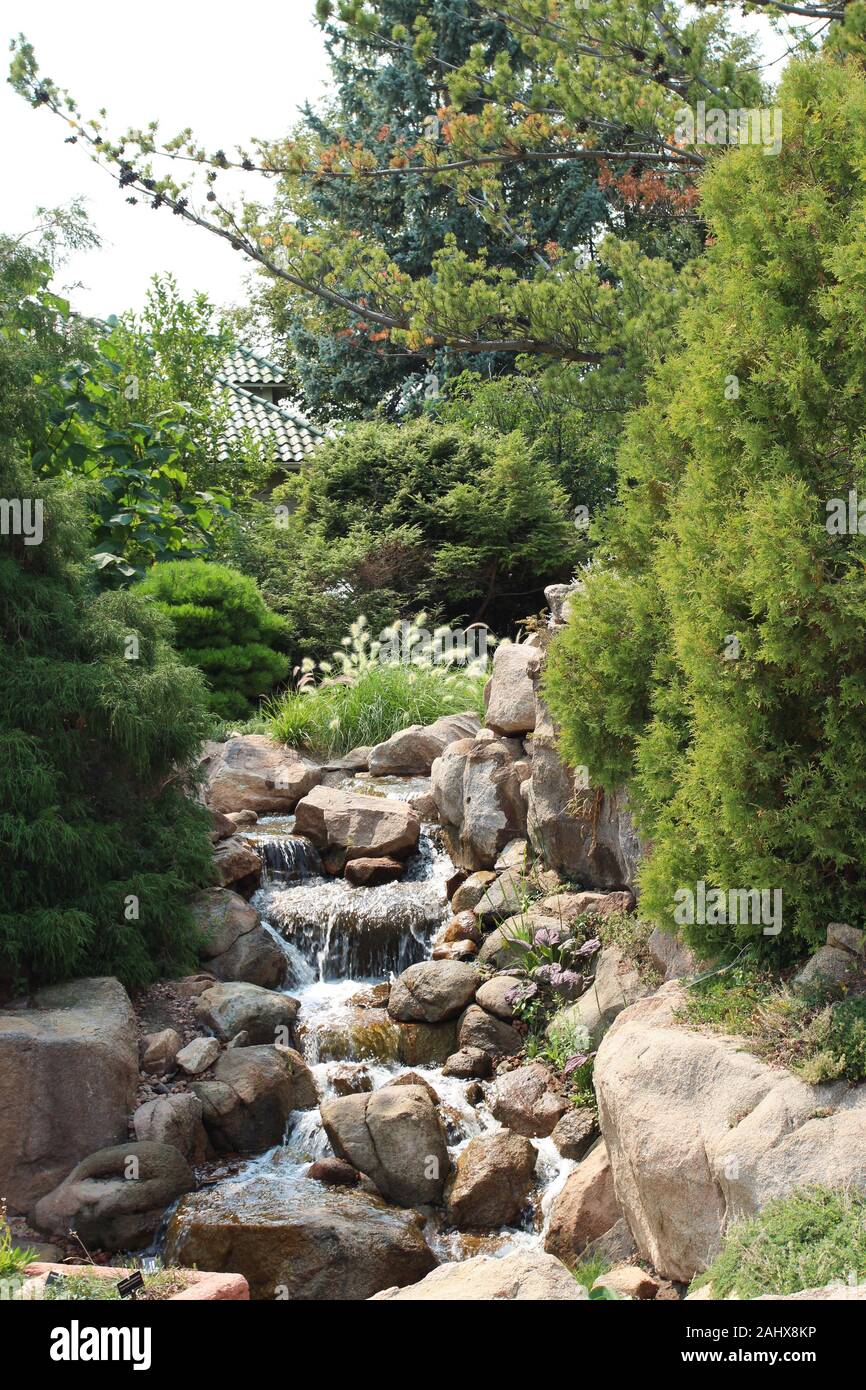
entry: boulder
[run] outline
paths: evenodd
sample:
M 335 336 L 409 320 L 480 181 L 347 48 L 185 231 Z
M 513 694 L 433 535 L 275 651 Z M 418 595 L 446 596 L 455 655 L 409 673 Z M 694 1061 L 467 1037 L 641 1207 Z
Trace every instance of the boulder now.
M 414 725 L 396 733 L 370 750 L 368 762 L 370 774 L 376 776 L 407 776 L 428 774 L 433 762 L 443 751 L 445 747 L 459 739 L 473 738 L 480 727 L 479 719 L 471 713 L 443 716 L 428 726 Z
M 345 867 L 345 879 L 356 886 L 376 886 L 395 881 L 401 878 L 405 870 L 405 864 L 399 860 L 384 856 L 379 858 L 371 858 L 367 857 L 349 860 Z
M 383 1083 L 381 1089 L 406 1085 L 419 1086 L 426 1092 L 433 1105 L 439 1105 L 440 1098 L 434 1087 L 423 1077 L 419 1073 L 408 1071 L 400 1074 Z
M 528 840 L 524 838 L 516 838 L 507 844 L 497 857 L 494 866 L 495 871 L 502 873 L 508 869 L 518 870 L 522 873 L 527 871 L 530 867 L 532 858 Z
M 356 1095 L 323 1102 L 321 1106 L 322 1122 L 334 1152 L 372 1179 L 384 1199 L 405 1207 L 436 1202 L 440 1199 L 450 1167 L 444 1127 L 426 1090 L 418 1086 L 387 1086 L 369 1095 Z
M 520 787 L 529 775 L 529 762 L 517 756 L 505 740 L 493 738 L 488 740 L 458 740 L 447 747 L 431 768 L 431 787 L 452 859 L 456 865 L 470 870 L 491 869 L 499 854 L 510 841 L 526 834 L 526 810 Z
M 549 1028 L 560 1027 L 564 1022 L 586 1028 L 593 1045 L 597 1045 L 616 1016 L 634 1002 L 652 992 L 651 987 L 645 983 L 634 965 L 615 944 L 603 947 L 598 959 L 595 975 L 584 994 L 574 1003 L 557 1012 Z
M 458 914 L 464 911 L 473 909 L 497 876 L 492 870 L 480 870 L 465 876 L 451 897 L 451 906 L 454 913 Z
M 294 1025 L 300 1006 L 297 999 L 247 982 L 217 983 L 201 995 L 195 1003 L 196 1020 L 211 1029 L 218 1039 L 226 1042 L 242 1031 L 246 1031 L 252 1044 L 287 1043 L 292 1038 Z
M 827 929 L 827 944 L 834 947 L 839 947 L 861 957 L 866 953 L 866 932 L 844 923 L 830 923 Z
M 122 1142 L 127 1137 L 127 1117 L 134 1107 L 138 1078 L 138 1050 L 136 1020 L 127 993 L 115 978 L 80 979 L 36 992 L 31 1006 L 0 1011 L 0 1193 L 7 1201 L 10 1213 L 30 1211 L 37 1199 L 53 1189 L 83 1157 L 101 1148 Z
M 564 626 L 568 619 L 569 613 L 569 601 L 582 587 L 581 583 L 575 580 L 569 583 L 558 583 L 547 586 L 544 591 L 545 599 L 550 611 L 549 626 L 554 629 Z
M 612 1291 L 621 1297 L 644 1301 L 655 1299 L 660 1287 L 659 1281 L 638 1266 L 630 1265 L 620 1265 L 597 1278 L 592 1287 L 596 1289 L 604 1288 Z
M 513 1027 L 485 1011 L 476 1005 L 470 1005 L 459 1020 L 457 1039 L 460 1050 L 477 1049 L 494 1056 L 511 1055 L 520 1051 L 523 1045 L 523 1035 Z
M 134 1112 L 133 1125 L 136 1139 L 141 1142 L 169 1145 L 177 1149 L 190 1164 L 197 1164 L 204 1160 L 206 1145 L 206 1137 L 202 1121 L 202 1107 L 200 1098 L 189 1092 L 157 1097 L 141 1106 Z
M 224 981 L 241 981 L 267 988 L 275 988 L 280 985 L 286 972 L 286 959 L 278 943 L 261 925 L 258 913 L 242 896 L 227 889 L 211 888 L 199 893 L 192 901 L 191 910 L 205 941 L 199 955 L 217 979 Z
M 479 920 L 488 923 L 518 915 L 524 911 L 530 892 L 530 887 L 523 873 L 515 868 L 504 870 L 489 886 L 474 908 L 474 912 Z
M 439 817 L 438 808 L 431 792 L 422 792 L 407 797 L 407 803 L 422 823 L 433 824 L 438 823 Z
M 443 960 L 464 963 L 471 963 L 478 954 L 478 947 L 468 939 L 449 943 L 440 943 L 434 946 L 430 958 L 435 961 Z
M 796 1293 L 783 1295 L 771 1293 L 759 1296 L 751 1301 L 823 1301 L 827 1300 L 842 1301 L 866 1301 L 866 1283 L 852 1285 L 835 1282 L 821 1287 L 803 1290 Z M 695 1297 L 704 1292 L 701 1288 Z
M 483 1009 L 506 1022 L 511 1022 L 515 1018 L 513 1007 L 508 998 L 519 983 L 513 976 L 503 975 L 495 975 L 481 986 L 476 993 L 476 1001 Z
M 165 1210 L 176 1198 L 194 1187 L 195 1179 L 186 1160 L 177 1148 L 166 1144 L 131 1142 L 96 1151 L 79 1163 L 59 1186 L 38 1201 L 32 1219 L 38 1230 L 61 1236 L 73 1229 L 85 1244 L 93 1248 L 115 1250 L 136 1249 L 148 1243 L 158 1228 Z
M 488 1053 L 476 1048 L 465 1048 L 451 1055 L 446 1061 L 443 1068 L 443 1075 L 463 1079 L 489 1079 L 493 1072 L 493 1059 Z
M 582 1255 L 582 1261 L 598 1260 L 609 1266 L 633 1260 L 638 1254 L 634 1239 L 625 1219 L 620 1217 L 609 1230 L 586 1245 Z
M 479 982 L 479 975 L 473 966 L 461 962 L 444 960 L 436 961 L 430 960 L 411 966 L 392 983 L 387 1009 L 392 1018 L 405 1022 L 439 1023 L 458 1016 L 475 995 Z
M 222 841 L 215 847 L 213 861 L 220 886 L 224 888 L 236 883 L 255 885 L 261 873 L 261 859 L 243 838 L 236 835 Z
M 810 985 L 821 985 L 841 992 L 858 970 L 860 963 L 855 955 L 843 947 L 826 943 L 815 953 L 797 973 L 794 978 L 794 983 L 799 986 Z
M 650 958 L 664 981 L 696 975 L 699 971 L 699 962 L 693 951 L 672 934 L 656 927 L 650 935 L 648 946 Z
M 557 750 L 557 728 L 541 696 L 536 696 L 536 721 L 532 744 L 531 776 L 525 789 L 527 809 L 526 831 L 531 844 L 546 866 L 595 888 L 622 888 L 635 882 L 641 847 L 629 814 L 628 801 L 624 791 L 609 793 L 587 785 L 587 769 L 573 770 L 563 763 Z
M 296 811 L 295 834 L 308 837 L 318 849 L 338 849 L 348 859 L 393 857 L 402 860 L 417 847 L 420 831 L 418 816 L 404 803 L 388 797 L 369 796 L 327 787 L 317 787 L 300 801 Z
M 300 1054 L 289 1048 L 278 1046 L 252 1046 L 224 1051 L 215 1067 L 213 1079 L 193 1083 L 192 1090 L 201 1101 L 203 1122 L 212 1146 L 220 1153 L 259 1153 L 283 1141 L 288 1116 L 294 1111 L 316 1108 L 318 1097 L 312 1074 Z
M 328 1080 L 336 1095 L 341 1096 L 370 1092 L 373 1088 L 372 1077 L 368 1067 L 363 1063 L 343 1062 L 330 1070 Z
M 524 935 L 530 924 L 529 919 L 521 914 L 507 919 L 487 935 L 480 948 L 477 957 L 478 963 L 501 970 L 522 966 L 529 944 Z M 531 925 L 535 928 L 546 924 L 545 920 L 533 920 Z
M 183 1040 L 174 1028 L 166 1028 L 156 1033 L 148 1034 L 141 1041 L 141 1070 L 148 1074 L 162 1076 L 175 1070 L 177 1055 Z
M 598 1125 L 596 1113 L 591 1107 L 578 1107 L 567 1110 L 557 1122 L 551 1133 L 551 1137 L 556 1148 L 563 1158 L 579 1162 L 585 1156 L 598 1138 Z
M 360 1173 L 345 1160 L 334 1157 L 327 1157 L 311 1164 L 306 1173 L 306 1177 L 311 1180 L 315 1180 L 329 1186 L 356 1186 L 360 1179 Z
M 533 676 L 538 670 L 540 655 L 539 648 L 527 642 L 519 644 L 504 642 L 496 648 L 493 661 L 492 676 L 485 693 L 485 722 L 495 733 L 510 735 L 530 732 L 534 729 L 536 715 Z
M 666 1278 L 687 1281 L 713 1262 L 729 1223 L 759 1212 L 770 1200 L 813 1185 L 866 1188 L 866 1085 L 835 1084 L 815 1087 L 750 1055 L 741 1039 L 690 1030 L 677 1020 L 686 1000 L 683 989 L 673 982 L 621 1013 L 600 1046 L 594 1070 L 601 1128 L 610 1154 L 618 1199 L 642 1257 Z
M 620 1218 L 621 1213 L 617 1202 L 611 1165 L 603 1141 L 599 1142 L 569 1175 L 551 1205 L 544 1248 L 570 1266 L 574 1265 L 590 1243 L 607 1233 Z
M 449 1181 L 445 1195 L 446 1212 L 449 1222 L 459 1230 L 492 1229 L 515 1223 L 526 1200 L 531 1186 L 537 1160 L 537 1151 L 527 1138 L 504 1129 L 472 1138 L 459 1155 L 454 1173 Z
M 211 825 L 210 838 L 213 844 L 234 835 L 237 823 L 219 811 L 211 810 Z
M 206 772 L 205 799 L 211 808 L 226 813 L 248 810 L 261 814 L 291 812 L 299 800 L 319 783 L 321 774 L 317 765 L 307 758 L 263 735 L 244 735 L 231 738 L 224 743 L 206 744 L 204 762 Z
M 519 1135 L 530 1137 L 544 1137 L 550 1135 L 564 1115 L 569 1112 L 569 1104 L 563 1095 L 553 1089 L 553 1076 L 547 1067 L 535 1062 L 498 1075 L 490 1103 L 492 1115 L 502 1124 Z
M 628 890 L 610 893 L 595 891 L 553 893 L 532 908 L 536 915 L 555 918 L 562 925 L 571 927 L 582 917 L 602 916 L 631 911 L 635 905 L 634 895 Z
M 179 1067 L 189 1075 L 198 1075 L 209 1068 L 216 1061 L 220 1054 L 220 1046 L 216 1038 L 197 1037 L 178 1052 L 176 1061 Z
M 480 945 L 483 940 L 483 933 L 478 923 L 474 912 L 464 911 L 455 915 L 447 924 L 443 932 L 443 940 L 448 943 L 467 941 Z
M 366 1299 L 381 1289 L 418 1281 L 437 1264 L 423 1237 L 422 1222 L 416 1213 L 397 1210 L 356 1186 L 319 1186 L 305 1181 L 276 1194 L 272 1183 L 246 1183 L 239 1191 L 214 1189 L 183 1199 L 170 1224 L 165 1258 L 173 1264 L 239 1272 L 248 1280 L 253 1299 L 285 1301 L 354 1301 Z
M 588 1296 L 587 1290 L 580 1285 L 560 1261 L 538 1250 L 526 1250 L 501 1256 L 479 1255 L 459 1262 L 442 1265 L 420 1281 L 403 1288 L 389 1288 L 375 1295 L 373 1300 L 422 1301 L 586 1301 Z

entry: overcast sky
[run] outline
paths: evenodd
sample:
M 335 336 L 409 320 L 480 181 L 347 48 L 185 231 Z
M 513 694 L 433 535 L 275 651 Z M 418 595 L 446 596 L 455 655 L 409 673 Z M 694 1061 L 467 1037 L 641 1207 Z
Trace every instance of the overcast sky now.
M 22 30 L 34 45 L 42 72 L 73 93 L 86 117 L 108 108 L 108 129 L 114 133 L 159 117 L 163 134 L 169 137 L 188 124 L 210 149 L 246 143 L 252 135 L 276 137 L 289 131 L 303 102 L 316 100 L 324 93 L 328 66 L 320 32 L 312 21 L 315 0 L 260 0 L 254 5 L 222 0 L 154 0 L 129 6 L 121 0 L 91 0 L 77 7 L 66 0 L 0 0 L 0 38 L 9 39 Z M 64 127 L 49 111 L 32 109 L 0 79 L 0 131 L 3 153 L 2 231 L 19 234 L 33 225 L 36 206 L 55 206 L 83 194 L 103 249 L 75 257 L 62 269 L 63 283 L 83 282 L 70 296 L 79 311 L 102 317 L 140 306 L 152 274 L 171 270 L 185 294 L 201 288 L 220 306 L 242 301 L 249 264 L 224 243 L 166 213 L 127 205 L 113 180 L 93 164 L 82 147 L 64 145 Z M 784 47 L 770 37 L 765 55 L 773 59 Z M 746 26 L 767 32 L 763 20 L 748 20 Z M 261 195 L 261 180 L 252 177 L 252 191 Z
M 62 0 L 0 0 L 0 36 L 4 43 L 22 31 L 34 45 L 41 71 L 71 91 L 88 117 L 107 107 L 109 129 L 116 132 L 158 117 L 166 137 L 189 125 L 210 149 L 245 142 L 252 135 L 277 136 L 289 131 L 301 103 L 321 97 L 328 69 L 321 34 L 313 24 L 314 0 L 261 0 L 255 5 L 219 0 L 153 0 L 128 6 L 121 0 L 89 0 L 85 6 Z M 102 316 L 140 305 L 152 274 L 171 269 L 185 293 L 202 288 L 220 305 L 241 301 L 248 264 L 225 244 L 163 212 L 127 205 L 116 184 L 90 161 L 82 147 L 64 145 L 64 127 L 48 110 L 33 110 L 5 83 L 5 71 L 0 86 L 0 131 L 3 152 L 2 231 L 19 234 L 33 225 L 36 206 L 56 206 L 82 194 L 104 245 L 100 251 L 77 256 L 61 270 L 64 283 L 84 282 L 71 296 L 79 311 Z

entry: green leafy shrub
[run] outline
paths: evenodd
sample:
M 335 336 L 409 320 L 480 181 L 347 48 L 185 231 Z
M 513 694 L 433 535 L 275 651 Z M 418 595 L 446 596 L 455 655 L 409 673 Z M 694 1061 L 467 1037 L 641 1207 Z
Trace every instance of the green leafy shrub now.
M 619 495 L 604 524 L 600 558 L 571 604 L 569 628 L 552 643 L 545 692 L 563 731 L 563 754 L 607 788 L 627 780 L 651 849 L 640 873 L 644 915 L 673 930 L 679 888 L 778 889 L 783 903 L 783 933 L 764 937 L 761 923 L 709 921 L 682 925 L 682 934 L 705 956 L 732 952 L 747 942 L 781 962 L 819 943 L 830 920 L 860 921 L 866 889 L 866 792 L 861 757 L 866 732 L 866 533 L 830 534 L 827 524 L 831 499 L 866 494 L 866 396 L 851 384 L 863 379 L 864 345 L 859 277 L 866 192 L 866 80 L 861 66 L 822 59 L 788 65 L 780 92 L 785 136 L 777 158 L 743 146 L 716 162 L 702 184 L 703 212 L 712 234 L 697 302 L 683 315 L 683 348 L 657 368 L 646 405 L 631 418 L 618 459 Z
M 789 1294 L 837 1281 L 846 1282 L 853 1276 L 857 1283 L 866 1278 L 866 1194 L 854 1189 L 843 1190 L 815 1187 L 769 1203 L 759 1215 L 733 1225 L 726 1235 L 723 1250 L 707 1271 L 693 1282 L 692 1289 L 711 1283 L 714 1298 L 723 1299 L 735 1291 L 742 1300 L 766 1294 Z
M 156 607 L 173 621 L 176 648 L 185 662 L 200 669 L 209 681 L 211 706 L 215 713 L 227 719 L 249 713 L 255 701 L 268 695 L 274 685 L 288 674 L 289 660 L 278 648 L 286 643 L 284 622 L 269 609 L 252 579 L 224 566 L 197 560 L 164 563 L 153 568 L 139 587 L 138 592 L 153 600 Z
M 806 1033 L 806 1041 L 813 1053 L 800 1065 L 799 1072 L 805 1081 L 815 1084 L 844 1078 L 853 1083 L 866 1079 L 866 999 L 859 997 L 842 1000 L 829 1005 L 820 1011 L 810 1024 Z
M 8 1279 L 21 1274 L 25 1267 L 35 1259 L 35 1252 L 28 1248 L 19 1247 L 14 1244 L 11 1230 L 6 1219 L 6 1213 L 5 1202 L 0 1201 L 0 1280 Z
M 21 266 L 23 252 L 0 242 L 0 497 L 42 504 L 42 537 L 33 545 L 14 531 L 0 538 L 0 989 L 77 975 L 117 975 L 128 985 L 142 984 L 166 969 L 183 973 L 196 964 L 197 933 L 184 905 L 189 894 L 210 881 L 212 865 L 208 815 L 183 793 L 183 780 L 206 735 L 208 720 L 202 679 L 178 660 L 168 641 L 168 624 L 140 595 L 126 591 L 98 594 L 86 563 L 90 541 L 85 500 L 75 485 L 63 479 L 37 480 L 29 459 L 51 404 L 46 392 L 47 368 L 70 349 L 50 304 L 40 320 L 39 266 Z
M 404 664 L 377 660 L 378 643 L 374 642 L 363 618 L 354 625 L 344 650 L 333 654 L 339 676 L 333 679 L 334 664 L 321 663 L 325 678 L 317 685 L 312 683 L 312 664 L 297 689 L 284 692 L 270 707 L 272 735 L 289 745 L 327 756 L 346 752 L 356 746 L 377 744 L 412 724 L 429 724 L 441 716 L 471 711 L 483 718 L 483 692 L 488 673 L 474 664 L 470 668 L 419 662 Z

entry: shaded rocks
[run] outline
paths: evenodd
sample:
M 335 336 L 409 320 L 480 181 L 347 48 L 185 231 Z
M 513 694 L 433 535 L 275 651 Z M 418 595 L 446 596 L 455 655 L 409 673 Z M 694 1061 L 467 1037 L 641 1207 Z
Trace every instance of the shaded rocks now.
M 802 987 L 807 985 L 822 986 L 828 991 L 842 992 L 862 966 L 863 944 L 863 933 L 845 924 L 832 924 L 828 928 L 826 944 L 820 947 L 797 973 L 794 978 L 794 984 Z
M 497 875 L 491 870 L 478 870 L 464 878 L 451 897 L 451 906 L 455 914 L 473 909 L 483 896 L 491 884 L 495 882 Z
M 413 1212 L 397 1210 L 357 1187 L 323 1186 L 303 1182 L 276 1200 L 254 1185 L 235 1193 L 203 1192 L 183 1200 L 170 1224 L 166 1255 L 170 1262 L 212 1270 L 230 1270 L 245 1275 L 254 1299 L 290 1301 L 352 1301 L 370 1298 L 376 1291 L 421 1280 L 437 1263 L 424 1239 L 421 1219 Z
M 517 1252 L 499 1257 L 479 1255 L 460 1262 L 444 1264 L 420 1281 L 402 1289 L 390 1288 L 375 1295 L 375 1300 L 418 1301 L 584 1301 L 588 1299 L 587 1290 L 578 1284 L 565 1266 L 558 1260 L 539 1250 Z
M 495 733 L 510 735 L 531 732 L 535 727 L 536 713 L 533 675 L 537 674 L 540 656 L 539 648 L 529 643 L 516 644 L 504 642 L 496 648 L 493 661 L 492 675 L 485 692 L 485 722 Z
M 539 1063 L 532 1063 L 498 1075 L 490 1104 L 493 1116 L 516 1134 L 529 1137 L 543 1137 L 551 1134 L 559 1122 L 569 1109 L 568 1101 L 553 1088 L 553 1078 L 551 1072 Z
M 563 1158 L 575 1161 L 580 1161 L 596 1141 L 599 1133 L 597 1119 L 594 1110 L 588 1107 L 569 1108 L 557 1122 L 550 1135 L 555 1146 Z
M 139 1142 L 123 1144 L 97 1151 L 78 1164 L 61 1184 L 38 1201 L 32 1218 L 38 1229 L 50 1234 L 63 1235 L 74 1229 L 86 1245 L 114 1250 L 135 1249 L 149 1242 L 160 1224 L 166 1207 L 195 1185 L 194 1175 L 178 1148 L 160 1143 Z
M 356 1186 L 360 1179 L 360 1174 L 351 1164 L 342 1159 L 334 1157 L 326 1157 L 311 1164 L 306 1173 L 306 1178 L 318 1181 L 328 1186 Z
M 200 1098 L 189 1092 L 157 1097 L 136 1109 L 133 1118 L 134 1132 L 138 1141 L 172 1146 L 178 1150 L 191 1165 L 203 1162 L 206 1148 L 206 1137 L 202 1120 L 202 1107 Z
M 192 1090 L 201 1101 L 203 1123 L 212 1146 L 220 1153 L 259 1153 L 281 1142 L 291 1111 L 315 1108 L 319 1100 L 312 1074 L 300 1054 L 289 1048 L 274 1046 L 252 1046 L 224 1051 L 216 1065 L 213 1078 L 193 1083 Z
M 346 859 L 394 857 L 402 860 L 417 847 L 420 831 L 420 820 L 407 804 L 386 797 L 369 796 L 328 787 L 316 787 L 298 804 L 296 812 L 295 834 L 309 838 L 317 848 L 341 851 Z
M 299 800 L 319 783 L 321 775 L 318 766 L 307 758 L 263 735 L 242 735 L 223 742 L 206 744 L 204 761 L 206 770 L 205 799 L 211 808 L 226 813 L 249 810 L 262 814 L 292 811 Z
M 149 1074 L 159 1076 L 170 1073 L 175 1070 L 177 1055 L 182 1043 L 180 1035 L 171 1027 L 156 1033 L 147 1035 L 142 1039 L 141 1052 L 141 1070 Z
M 407 776 L 428 774 L 433 762 L 449 744 L 459 739 L 472 738 L 480 727 L 479 719 L 471 713 L 443 716 L 427 726 L 413 725 L 396 733 L 370 750 L 368 761 L 369 772 L 375 776 Z
M 335 1153 L 371 1179 L 385 1199 L 406 1207 L 439 1201 L 450 1168 L 444 1128 L 428 1092 L 417 1085 L 385 1087 L 368 1095 L 351 1096 L 323 1102 L 321 1109 L 322 1122 Z
M 215 848 L 213 860 L 220 886 L 225 888 L 234 884 L 251 892 L 255 887 L 261 874 L 261 862 L 258 856 L 240 836 L 236 835 L 219 843 Z
M 585 1250 L 588 1244 L 607 1233 L 621 1217 L 616 1197 L 612 1170 L 604 1143 L 600 1140 L 574 1171 L 569 1174 L 551 1206 L 548 1227 L 544 1242 L 545 1250 L 555 1255 L 569 1265 L 573 1265 Z
M 356 886 L 367 886 L 371 887 L 392 882 L 401 878 L 405 870 L 405 864 L 393 858 L 383 856 L 379 858 L 364 857 L 350 860 L 346 865 L 344 873 L 346 880 Z
M 293 1027 L 300 1007 L 298 1001 L 292 997 L 243 982 L 213 984 L 195 1002 L 196 1021 L 212 1029 L 217 1038 L 226 1042 L 243 1030 L 252 1044 L 288 1043 L 293 1035 Z
M 537 1152 L 528 1139 L 505 1129 L 471 1139 L 458 1158 L 455 1171 L 444 1194 L 448 1220 L 459 1230 L 489 1229 L 512 1224 L 516 1221 L 529 1193 L 537 1160 Z
M 443 1075 L 463 1079 L 489 1079 L 493 1073 L 493 1060 L 490 1054 L 477 1048 L 465 1048 L 451 1055 L 446 1061 L 443 1068 Z
M 99 1149 L 125 1140 L 128 1114 L 133 1109 L 138 1081 L 138 1048 L 135 1016 L 126 992 L 115 978 L 82 979 L 36 992 L 31 1008 L 13 1008 L 0 1012 L 0 1189 L 12 1213 L 29 1211 L 37 1199 L 57 1186 L 79 1160 Z
M 523 1035 L 512 1026 L 486 1012 L 476 1005 L 471 1005 L 460 1018 L 457 1036 L 459 1050 L 475 1049 L 488 1053 L 493 1056 L 511 1055 L 519 1051 L 523 1044 Z
M 439 1023 L 458 1016 L 475 995 L 479 982 L 479 976 L 473 966 L 457 961 L 442 960 L 421 962 L 408 968 L 392 984 L 387 1008 L 392 1018 L 405 1022 Z
M 212 888 L 199 893 L 191 902 L 191 909 L 205 941 L 199 953 L 210 971 L 221 981 L 241 981 L 267 988 L 277 988 L 284 978 L 286 966 L 285 956 L 272 936 L 262 927 L 257 911 L 238 894 L 227 889 Z

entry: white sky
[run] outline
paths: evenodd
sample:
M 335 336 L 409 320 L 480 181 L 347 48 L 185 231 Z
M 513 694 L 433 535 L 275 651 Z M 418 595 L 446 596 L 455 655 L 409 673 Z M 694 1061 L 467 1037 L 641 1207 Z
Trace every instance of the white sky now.
M 209 148 L 230 148 L 254 135 L 275 137 L 288 131 L 302 103 L 320 98 L 328 71 L 322 36 L 312 21 L 315 0 L 260 0 L 254 5 L 224 0 L 149 0 L 148 4 L 95 0 L 79 6 L 66 0 L 0 0 L 0 147 L 3 153 L 0 229 L 14 235 L 33 227 L 36 206 L 55 206 L 83 194 L 103 249 L 74 257 L 61 270 L 62 282 L 84 284 L 70 296 L 78 310 L 103 317 L 141 306 L 150 276 L 170 269 L 184 294 L 204 289 L 218 305 L 241 302 L 249 263 L 227 245 L 165 212 L 127 205 L 113 180 L 93 164 L 82 147 L 65 145 L 63 124 L 47 110 L 33 110 L 5 83 L 7 41 L 21 32 L 33 43 L 41 72 L 72 92 L 86 117 L 106 106 L 110 132 L 158 118 L 166 137 L 189 125 Z
M 55 206 L 83 194 L 93 223 L 103 240 L 102 250 L 74 256 L 62 271 L 63 284 L 83 283 L 70 296 L 79 311 L 102 317 L 140 306 L 152 274 L 171 270 L 185 295 L 203 289 L 220 306 L 241 302 L 249 263 L 224 243 L 166 213 L 128 206 L 113 180 L 90 161 L 83 147 L 64 145 L 64 126 L 49 111 L 31 109 L 5 82 L 5 41 L 23 31 L 35 48 L 42 72 L 73 93 L 86 117 L 106 106 L 111 134 L 159 117 L 162 134 L 169 137 L 188 124 L 207 147 L 229 149 L 255 135 L 277 138 L 293 125 L 299 105 L 322 97 L 328 73 L 322 35 L 312 21 L 315 0 L 259 0 L 255 6 L 232 0 L 154 0 L 129 6 L 121 0 L 91 0 L 79 7 L 66 0 L 0 0 L 0 137 L 3 156 L 0 229 L 16 235 L 33 226 L 36 206 Z M 768 57 L 783 50 L 760 19 L 745 22 L 764 32 Z M 253 175 L 246 186 L 262 197 L 262 181 Z

